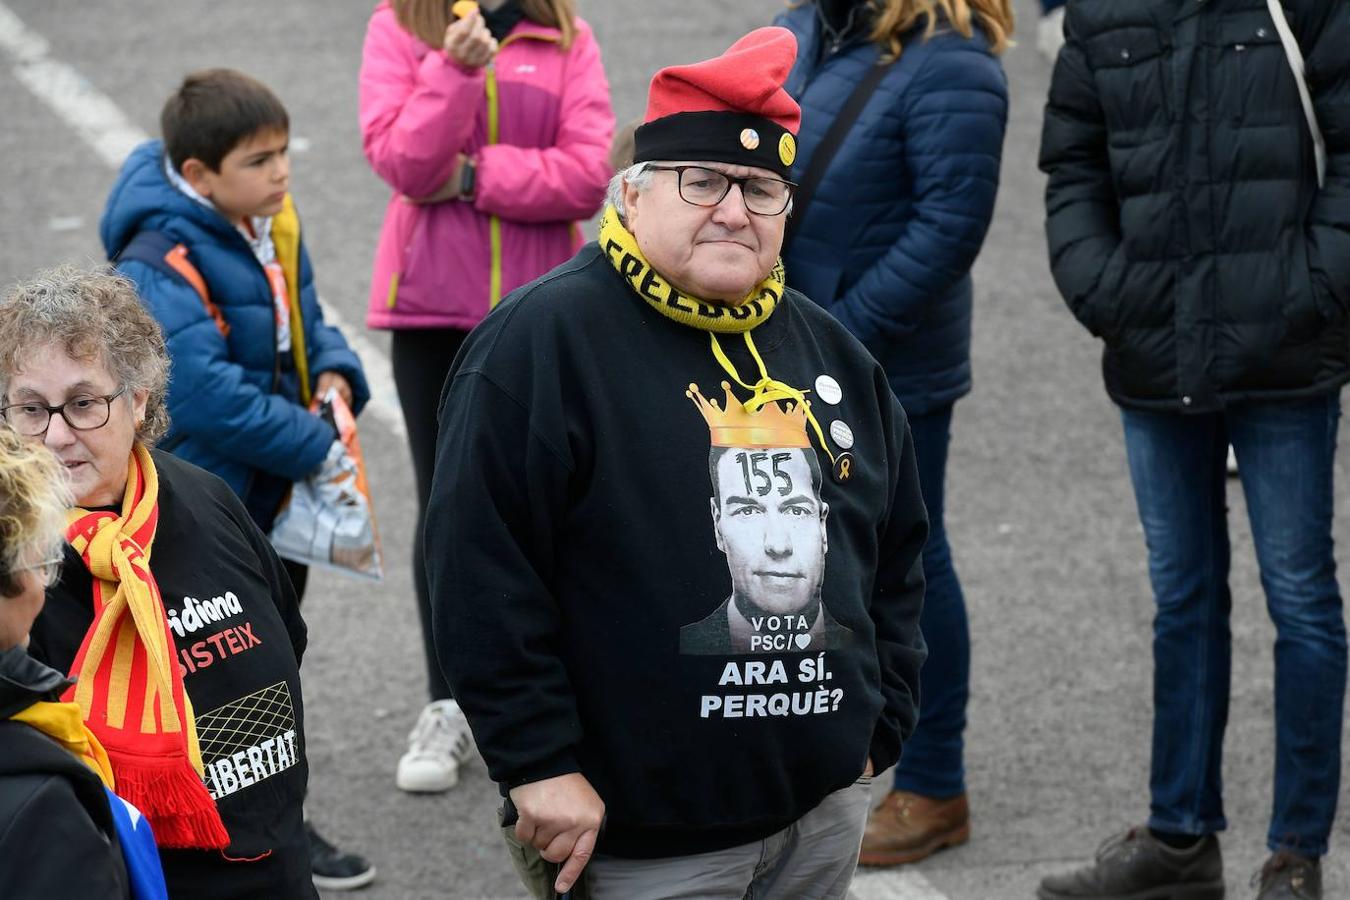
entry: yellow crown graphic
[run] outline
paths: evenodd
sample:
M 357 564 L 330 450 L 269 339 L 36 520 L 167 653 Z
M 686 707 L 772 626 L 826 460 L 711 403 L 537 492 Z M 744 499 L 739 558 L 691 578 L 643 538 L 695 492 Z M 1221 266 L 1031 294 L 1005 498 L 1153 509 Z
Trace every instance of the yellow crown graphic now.
M 725 393 L 725 403 L 723 407 L 703 396 L 696 384 L 690 384 L 686 393 L 702 414 L 711 431 L 711 445 L 717 447 L 767 448 L 776 447 L 811 448 L 811 443 L 806 428 L 806 411 L 804 406 L 787 401 L 785 410 L 776 402 L 768 402 L 757 413 L 748 412 L 733 394 L 729 382 L 723 381 L 721 385 Z

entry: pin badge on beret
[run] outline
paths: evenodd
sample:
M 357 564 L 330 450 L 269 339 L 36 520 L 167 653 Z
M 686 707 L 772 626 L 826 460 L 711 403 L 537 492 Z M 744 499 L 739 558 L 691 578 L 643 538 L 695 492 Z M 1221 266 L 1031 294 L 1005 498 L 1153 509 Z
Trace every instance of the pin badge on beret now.
M 669 66 L 657 72 L 650 85 L 646 115 L 634 135 L 634 162 L 677 160 L 716 162 L 766 169 L 786 180 L 798 150 L 794 135 L 800 127 L 801 109 L 784 87 L 797 55 L 797 40 L 789 30 L 772 25 L 749 32 L 719 56 L 691 64 Z

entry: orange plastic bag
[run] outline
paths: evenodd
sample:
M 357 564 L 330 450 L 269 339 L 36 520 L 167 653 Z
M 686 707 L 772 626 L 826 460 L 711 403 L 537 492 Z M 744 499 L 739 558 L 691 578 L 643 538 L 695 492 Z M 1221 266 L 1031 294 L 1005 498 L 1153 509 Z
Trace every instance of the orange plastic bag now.
M 299 563 L 324 567 L 369 580 L 382 580 L 382 553 L 355 419 L 346 403 L 334 389 L 321 398 L 316 398 L 310 409 L 334 425 L 339 437 L 333 444 L 326 459 L 313 474 L 294 484 L 277 517 L 270 536 L 274 547 L 280 556 Z

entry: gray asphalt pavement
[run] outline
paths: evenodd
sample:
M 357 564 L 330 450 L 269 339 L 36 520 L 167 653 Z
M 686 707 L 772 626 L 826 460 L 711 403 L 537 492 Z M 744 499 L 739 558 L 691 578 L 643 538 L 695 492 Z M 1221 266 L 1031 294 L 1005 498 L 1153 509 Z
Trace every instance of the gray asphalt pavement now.
M 949 473 L 948 528 L 969 603 L 974 650 L 967 763 L 975 835 L 967 846 L 940 854 L 908 873 L 863 876 L 854 889 L 859 899 L 994 900 L 1031 897 L 1040 875 L 1089 856 L 1100 839 L 1146 817 L 1151 674 L 1149 633 L 1152 613 L 1141 535 L 1125 468 L 1118 414 L 1101 389 L 1096 342 L 1074 324 L 1052 286 L 1045 260 L 1041 178 L 1034 162 L 1049 68 L 1034 51 L 1035 0 L 1018 0 L 1020 43 L 1006 57 L 1014 102 L 997 214 L 976 270 L 975 392 L 957 406 Z M 152 0 L 3 0 L 0 4 L 49 45 L 0 48 L 0 282 L 9 283 L 44 265 L 100 259 L 96 223 L 115 172 L 28 84 L 44 73 L 23 61 L 38 51 L 76 68 L 141 130 L 154 134 L 161 102 L 187 70 L 213 65 L 237 66 L 272 84 L 291 110 L 296 151 L 294 187 L 326 304 L 378 354 L 387 353 L 387 337 L 362 328 L 369 266 L 387 192 L 362 158 L 356 119 L 356 74 L 370 2 Z M 368 417 L 362 434 L 386 552 L 387 578 L 376 588 L 316 571 L 305 607 L 312 637 L 304 668 L 312 773 L 310 813 L 330 838 L 370 856 L 381 872 L 367 898 L 521 897 L 494 830 L 496 793 L 480 761 L 466 768 L 460 786 L 444 796 L 414 797 L 396 791 L 392 772 L 426 692 L 409 571 L 414 500 L 405 447 L 386 423 Z M 1224 772 L 1230 829 L 1224 838 L 1231 898 L 1251 896 L 1247 878 L 1262 863 L 1273 768 L 1272 628 L 1266 616 L 1240 491 L 1232 484 L 1234 672 Z M 777 0 L 580 0 L 601 42 L 620 121 L 642 114 L 647 81 L 659 66 L 711 56 L 780 8 Z M 1340 824 L 1326 868 L 1327 897 L 1350 897 L 1350 864 Z M 1338 462 L 1340 509 L 1346 510 L 1347 455 Z

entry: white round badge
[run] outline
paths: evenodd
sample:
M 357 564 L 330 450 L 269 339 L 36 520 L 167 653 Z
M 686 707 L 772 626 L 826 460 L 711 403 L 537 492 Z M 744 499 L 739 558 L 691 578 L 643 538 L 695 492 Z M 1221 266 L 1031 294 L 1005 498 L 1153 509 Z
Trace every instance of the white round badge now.
M 846 423 L 841 420 L 834 420 L 830 425 L 829 429 L 831 437 L 840 448 L 846 450 L 850 449 L 854 444 L 854 435 L 851 429 Z
M 842 391 L 838 382 L 832 377 L 828 375 L 820 375 L 815 382 L 815 394 L 824 402 L 831 405 L 836 405 L 842 400 Z

